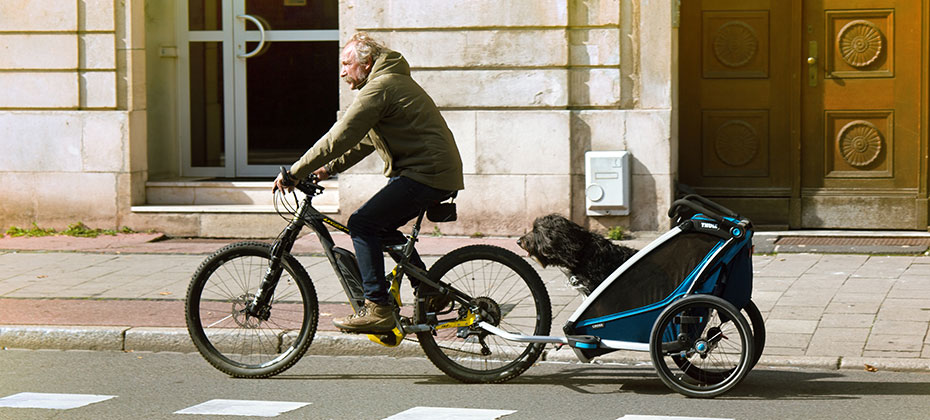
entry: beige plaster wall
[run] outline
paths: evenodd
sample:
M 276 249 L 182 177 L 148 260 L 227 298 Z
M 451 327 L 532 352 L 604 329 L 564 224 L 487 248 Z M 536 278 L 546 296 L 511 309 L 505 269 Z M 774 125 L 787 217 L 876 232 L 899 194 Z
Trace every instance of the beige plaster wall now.
M 428 91 L 442 110 L 455 136 L 465 164 L 466 189 L 458 196 L 459 222 L 438 226 L 443 233 L 517 235 L 529 229 L 535 217 L 557 211 L 600 231 L 617 224 L 635 230 L 663 230 L 669 226 L 664 213 L 670 203 L 675 179 L 672 99 L 672 6 L 670 0 L 564 0 L 544 2 L 502 0 L 347 0 L 340 2 L 340 28 L 343 41 L 356 31 L 367 31 L 393 49 L 403 52 L 412 67 L 412 76 Z M 590 150 L 629 150 L 633 158 L 632 215 L 621 217 L 586 217 L 584 207 L 584 152 Z M 375 156 L 340 177 L 340 209 L 348 214 L 385 183 L 380 174 L 381 164 Z M 343 86 L 342 107 L 347 107 L 354 94 Z
M 62 227 L 78 221 L 101 227 L 117 227 L 132 203 L 144 200 L 142 187 L 146 175 L 144 70 L 142 0 L 128 0 L 5 0 L 0 3 L 0 107 L 0 223 L 2 229 L 12 225 L 27 226 L 34 222 L 44 227 Z

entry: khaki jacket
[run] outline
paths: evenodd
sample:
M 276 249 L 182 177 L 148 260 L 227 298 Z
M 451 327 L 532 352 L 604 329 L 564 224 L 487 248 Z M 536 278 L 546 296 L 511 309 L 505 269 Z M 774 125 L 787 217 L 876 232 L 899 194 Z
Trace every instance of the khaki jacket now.
M 434 188 L 449 191 L 464 189 L 462 162 L 452 134 L 434 102 L 410 76 L 409 65 L 399 52 L 385 50 L 374 63 L 370 74 L 342 118 L 303 155 L 290 169 L 291 173 L 299 178 L 306 177 L 313 171 L 330 162 L 334 173 L 342 172 L 357 163 L 375 150 L 384 162 L 384 174 L 389 177 L 404 176 Z

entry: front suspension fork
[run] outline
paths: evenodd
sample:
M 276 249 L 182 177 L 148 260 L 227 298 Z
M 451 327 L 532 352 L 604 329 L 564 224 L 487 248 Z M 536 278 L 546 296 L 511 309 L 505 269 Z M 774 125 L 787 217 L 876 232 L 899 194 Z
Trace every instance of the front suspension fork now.
M 247 306 L 245 310 L 248 315 L 264 320 L 269 319 L 271 306 L 270 303 L 276 287 L 284 268 L 283 261 L 284 255 L 290 252 L 293 246 L 300 229 L 299 224 L 292 222 L 286 229 L 280 240 L 275 241 L 272 246 L 270 253 L 270 262 L 261 283 L 252 300 Z

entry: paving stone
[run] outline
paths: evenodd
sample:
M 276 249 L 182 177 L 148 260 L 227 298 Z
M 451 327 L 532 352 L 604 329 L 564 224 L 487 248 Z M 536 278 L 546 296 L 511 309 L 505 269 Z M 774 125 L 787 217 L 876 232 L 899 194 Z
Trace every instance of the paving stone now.
M 860 348 L 864 344 L 870 335 L 871 329 L 867 327 L 853 328 L 829 328 L 819 327 L 813 335 L 812 342 L 831 340 L 842 342 L 853 342 L 860 343 Z
M 827 307 L 833 297 L 833 293 L 807 293 L 796 291 L 788 291 L 778 300 L 777 305 L 800 306 L 809 306 L 823 308 Z
M 788 290 L 790 291 L 801 290 L 805 291 L 810 290 L 823 291 L 839 289 L 844 283 L 848 276 L 844 275 L 816 274 L 805 273 L 800 276 L 792 285 Z
M 925 337 L 927 333 L 927 323 L 919 321 L 904 321 L 888 320 L 879 319 L 875 323 L 872 329 L 872 333 L 882 335 L 887 334 L 913 336 Z
M 917 321 L 926 322 L 930 321 L 930 312 L 917 308 L 895 308 L 883 307 L 877 315 L 877 319 L 885 320 L 908 321 Z
M 763 292 L 785 292 L 798 279 L 789 277 L 770 277 L 754 276 L 753 281 L 753 293 Z
M 912 298 L 921 299 L 930 299 L 930 289 L 910 289 L 898 287 L 900 284 L 896 284 L 888 293 L 886 297 L 894 299 Z
M 757 274 L 762 276 L 773 277 L 791 277 L 796 278 L 804 273 L 820 260 L 821 256 L 812 254 L 800 254 L 788 256 L 778 256 L 759 270 Z
M 785 320 L 812 320 L 816 321 L 821 319 L 824 311 L 819 307 L 778 305 L 771 309 L 771 311 L 767 318 Z
M 830 340 L 819 340 L 815 337 L 811 342 L 804 355 L 811 356 L 827 356 L 856 357 L 861 356 L 863 351 L 864 342 L 849 342 Z
M 896 279 L 883 278 L 848 278 L 840 288 L 838 293 L 865 294 L 870 294 L 882 296 L 886 294 L 896 282 Z
M 830 303 L 880 303 L 886 297 L 881 294 L 855 293 L 844 293 L 840 292 L 835 295 Z
M 864 314 L 874 314 L 878 311 L 881 304 L 880 302 L 831 302 L 825 309 L 824 313 Z
M 913 261 L 913 257 L 898 256 L 880 257 L 872 256 L 861 266 L 860 266 L 852 276 L 857 277 L 896 278 L 905 272 Z
M 903 352 L 913 352 L 918 353 L 922 350 L 923 344 L 923 337 L 911 335 L 891 334 L 877 334 L 873 333 L 869 338 L 866 344 L 865 352 L 876 351 Z
M 854 273 L 856 269 L 864 264 L 868 259 L 869 255 L 851 255 L 829 254 L 823 256 L 812 266 L 808 269 L 806 273 L 813 274 L 825 274 L 849 276 Z
M 770 345 L 786 348 L 794 348 L 803 349 L 807 347 L 813 334 L 789 333 L 771 333 L 767 331 L 766 334 L 766 352 Z
M 814 320 L 797 320 L 775 319 L 770 316 L 765 323 L 767 334 L 771 333 L 804 334 L 813 334 L 817 327 L 818 321 Z

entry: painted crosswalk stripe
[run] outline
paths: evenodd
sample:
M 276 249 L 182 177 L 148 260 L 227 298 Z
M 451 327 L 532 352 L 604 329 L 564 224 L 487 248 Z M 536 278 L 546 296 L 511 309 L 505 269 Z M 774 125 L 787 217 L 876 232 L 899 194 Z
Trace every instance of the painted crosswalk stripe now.
M 181 410 L 177 411 L 173 414 L 219 415 L 251 416 L 266 417 L 274 417 L 286 412 L 301 408 L 311 404 L 306 402 L 265 401 L 251 400 L 237 400 L 215 399 Z
M 39 393 L 24 392 L 0 398 L 0 407 L 23 408 L 57 409 L 62 410 L 72 409 L 115 398 L 115 396 L 84 394 Z
M 734 420 L 732 419 L 717 418 L 695 417 L 664 416 L 647 415 L 626 415 L 617 419 L 618 420 Z
M 462 408 L 428 407 L 414 407 L 386 418 L 383 420 L 421 420 L 425 419 L 436 420 L 494 420 L 516 412 L 512 410 L 472 409 Z

